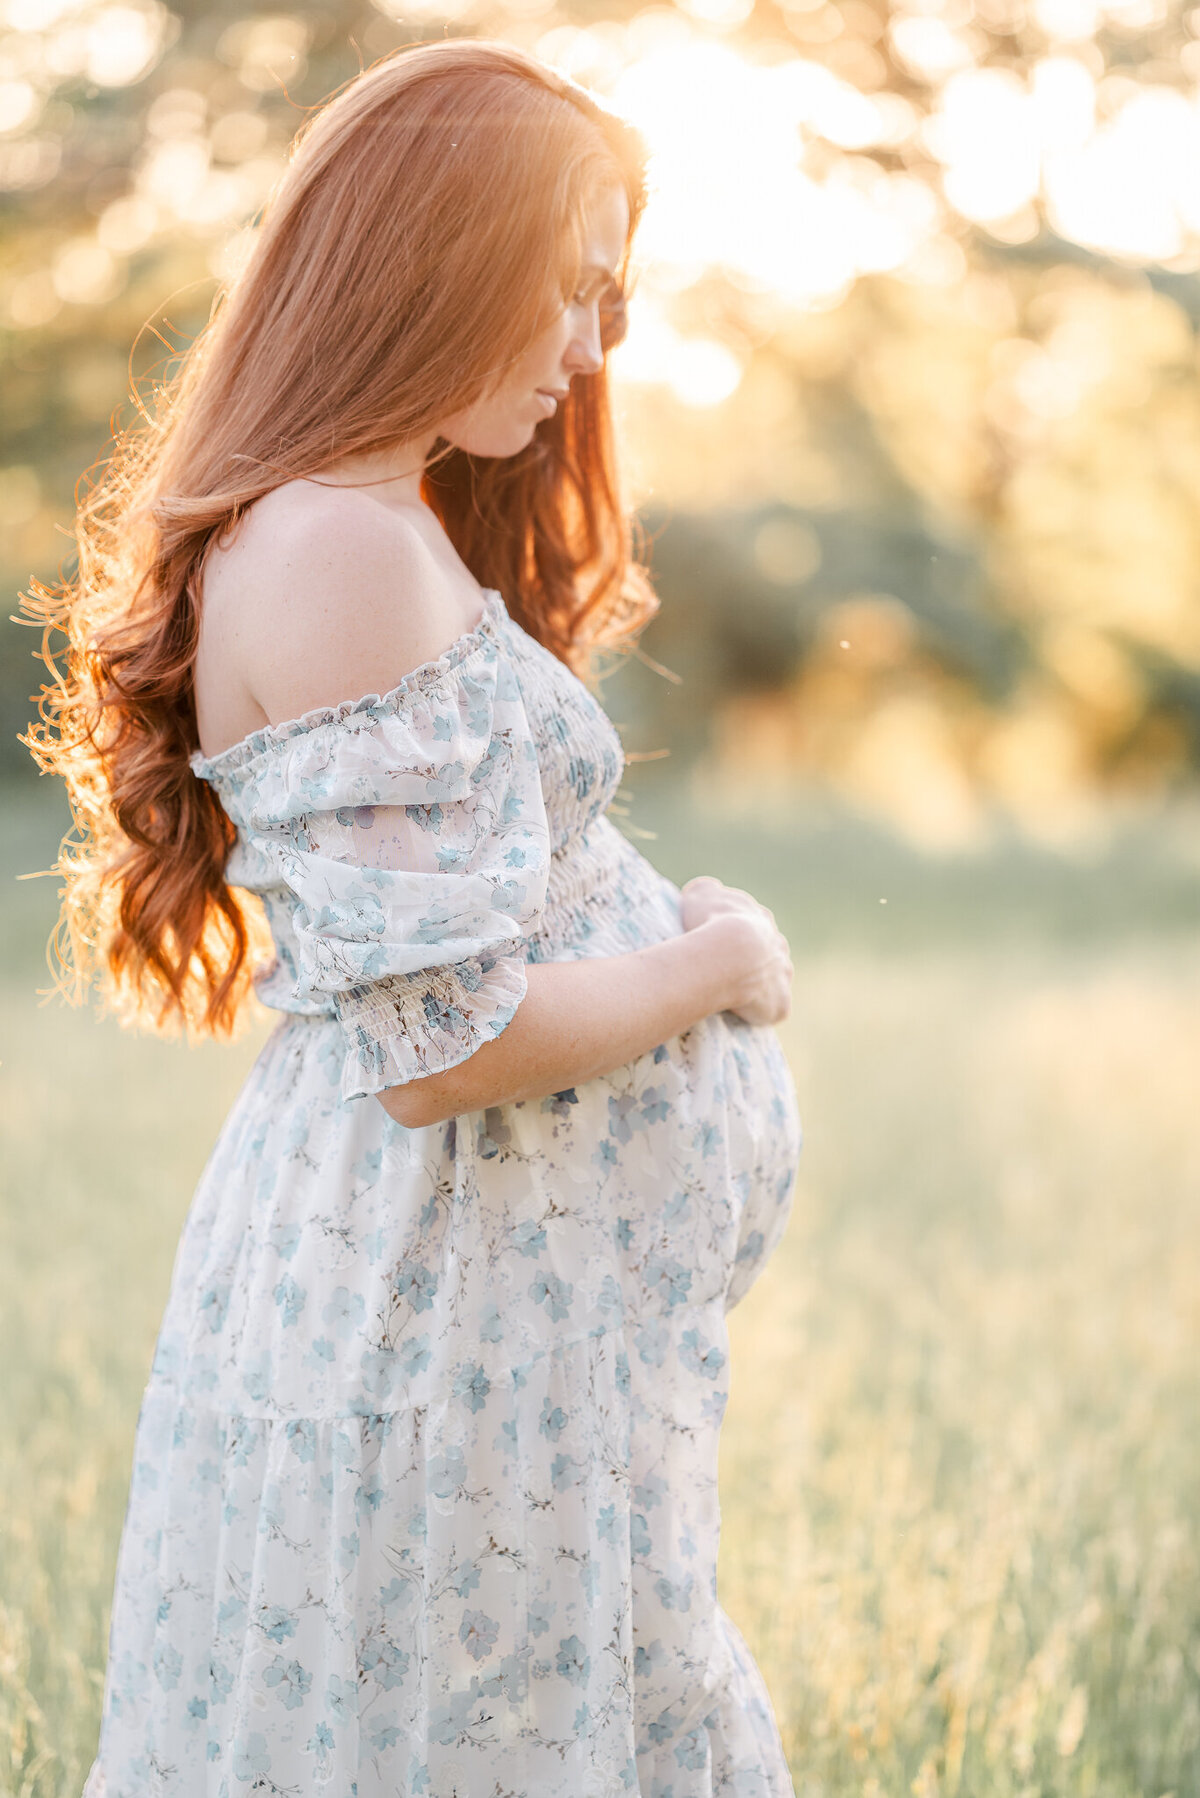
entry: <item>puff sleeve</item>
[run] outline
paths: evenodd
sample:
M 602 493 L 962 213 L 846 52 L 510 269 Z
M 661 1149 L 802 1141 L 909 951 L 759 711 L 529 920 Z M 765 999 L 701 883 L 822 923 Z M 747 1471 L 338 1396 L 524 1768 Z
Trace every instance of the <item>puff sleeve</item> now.
M 536 748 L 514 668 L 497 638 L 489 631 L 473 639 L 465 653 L 431 663 L 397 689 L 260 733 L 267 740 L 241 786 L 239 827 L 294 899 L 295 997 L 304 1002 L 326 995 L 340 1022 L 346 1046 L 340 1095 L 355 1098 L 451 1068 L 506 1028 L 526 992 L 524 941 L 537 927 L 545 900 L 550 847 Z

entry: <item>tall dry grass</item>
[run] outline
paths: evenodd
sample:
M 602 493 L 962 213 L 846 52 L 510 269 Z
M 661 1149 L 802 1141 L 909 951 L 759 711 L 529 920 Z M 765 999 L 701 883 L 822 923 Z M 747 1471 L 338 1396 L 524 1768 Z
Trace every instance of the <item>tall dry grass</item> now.
M 1096 892 L 1104 928 L 940 929 L 871 936 L 836 924 L 875 908 L 887 856 L 841 857 L 804 841 L 764 843 L 710 827 L 673 800 L 652 856 L 678 879 L 704 867 L 751 886 L 775 908 L 796 942 L 797 1008 L 785 1030 L 809 1134 L 792 1226 L 769 1270 L 733 1317 L 733 1390 L 723 1442 L 722 1598 L 758 1656 L 776 1702 L 800 1798 L 1193 1798 L 1200 1793 L 1200 1245 L 1195 1216 L 1200 1180 L 1200 943 Z M 95 1744 L 111 1588 L 137 1411 L 183 1215 L 221 1119 L 258 1043 L 195 1052 L 134 1039 L 34 1000 L 37 950 L 53 897 L 43 886 L 5 884 L 0 936 L 0 1068 L 5 1140 L 0 1249 L 0 1340 L 6 1400 L 0 1420 L 0 1791 L 8 1798 L 76 1798 Z M 8 844 L 16 867 L 43 865 L 50 827 L 43 812 L 17 813 Z M 897 860 L 890 878 L 917 918 L 924 875 Z M 1085 869 L 1064 915 L 1087 902 Z

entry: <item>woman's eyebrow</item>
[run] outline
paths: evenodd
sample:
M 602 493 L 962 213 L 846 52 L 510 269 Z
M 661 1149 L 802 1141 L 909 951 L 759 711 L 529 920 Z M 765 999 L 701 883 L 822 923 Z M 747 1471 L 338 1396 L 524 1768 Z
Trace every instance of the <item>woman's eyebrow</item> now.
M 616 273 L 604 264 L 592 262 L 584 265 L 582 272 L 587 274 L 602 275 L 609 283 L 615 283 L 618 277 Z

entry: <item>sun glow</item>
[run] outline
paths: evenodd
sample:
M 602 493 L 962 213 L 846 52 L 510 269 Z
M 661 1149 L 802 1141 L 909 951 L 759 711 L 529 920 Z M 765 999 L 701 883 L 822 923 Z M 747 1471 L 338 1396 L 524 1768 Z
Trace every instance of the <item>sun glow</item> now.
M 624 379 L 668 385 L 695 404 L 715 403 L 737 384 L 732 357 L 722 378 L 687 380 L 680 357 L 702 364 L 668 319 L 669 302 L 712 275 L 785 310 L 835 307 L 864 273 L 893 272 L 913 282 L 952 280 L 963 267 L 956 240 L 962 223 L 983 226 L 1003 243 L 1036 236 L 1042 216 L 1059 236 L 1131 260 L 1178 259 L 1200 236 L 1200 210 L 1193 177 L 1200 154 L 1200 97 L 1151 84 L 1100 82 L 1074 45 L 1093 11 L 1089 0 L 1044 0 L 1045 28 L 1055 47 L 1027 70 L 975 66 L 970 38 L 931 16 L 899 15 L 891 28 L 897 52 L 934 90 L 923 125 L 913 105 L 890 93 L 864 91 L 831 68 L 772 44 L 762 60 L 721 40 L 737 8 L 699 0 L 684 13 L 653 5 L 626 23 L 554 27 L 537 44 L 540 55 L 603 93 L 642 129 L 651 147 L 651 198 L 639 237 L 643 310 L 614 366 Z M 1100 10 L 1122 24 L 1129 10 L 1109 6 Z M 663 301 L 652 313 L 645 308 L 648 294 Z M 887 167 L 875 150 L 893 153 Z

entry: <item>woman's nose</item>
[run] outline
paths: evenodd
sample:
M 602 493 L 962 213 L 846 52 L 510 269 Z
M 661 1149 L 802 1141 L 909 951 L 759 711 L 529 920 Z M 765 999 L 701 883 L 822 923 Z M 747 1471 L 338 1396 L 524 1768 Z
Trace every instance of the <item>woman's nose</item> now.
M 564 360 L 574 373 L 590 374 L 598 372 L 604 364 L 599 307 L 598 301 L 588 309 L 586 325 L 581 325 L 572 337 Z

